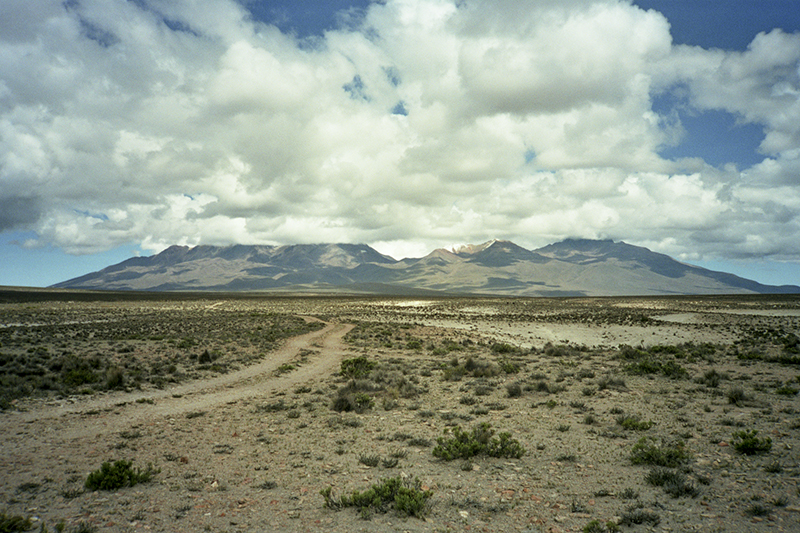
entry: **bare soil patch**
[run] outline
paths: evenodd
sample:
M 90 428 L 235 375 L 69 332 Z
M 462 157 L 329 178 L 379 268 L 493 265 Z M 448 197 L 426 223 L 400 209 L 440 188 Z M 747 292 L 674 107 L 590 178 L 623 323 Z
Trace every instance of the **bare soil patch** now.
M 38 300 L 0 303 L 0 368 L 6 401 L 0 416 L 0 513 L 32 520 L 33 528 L 110 531 L 598 531 L 796 531 L 800 526 L 800 419 L 800 297 L 723 297 L 524 299 L 446 299 L 203 297 L 67 301 L 37 296 Z M 397 506 L 330 509 L 320 491 L 327 489 L 334 501 L 394 478 L 431 493 L 421 518 L 399 511 Z M 526 450 L 523 455 L 494 457 L 485 453 L 447 461 L 436 448 L 456 435 L 479 435 L 488 423 L 487 443 L 505 433 Z M 117 459 L 158 470 L 151 481 L 107 492 L 85 489 L 88 474 Z M 747 436 L 761 447 L 748 448 Z

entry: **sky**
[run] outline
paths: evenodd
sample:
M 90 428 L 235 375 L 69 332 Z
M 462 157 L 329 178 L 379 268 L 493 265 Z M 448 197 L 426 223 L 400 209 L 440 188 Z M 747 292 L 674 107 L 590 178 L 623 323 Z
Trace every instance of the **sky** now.
M 328 0 L 3 0 L 0 4 L 0 285 L 48 286 L 139 255 L 152 255 L 171 245 L 286 244 L 334 242 L 365 243 L 395 258 L 420 257 L 436 248 L 505 238 L 531 250 L 569 237 L 612 239 L 646 247 L 686 262 L 772 284 L 800 284 L 800 0 Z

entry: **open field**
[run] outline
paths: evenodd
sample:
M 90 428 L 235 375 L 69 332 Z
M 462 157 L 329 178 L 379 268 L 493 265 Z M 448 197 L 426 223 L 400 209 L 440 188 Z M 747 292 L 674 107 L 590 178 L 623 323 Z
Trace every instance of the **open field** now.
M 800 526 L 800 296 L 521 299 L 467 298 L 278 297 L 204 294 L 158 295 L 2 290 L 0 302 L 0 532 L 29 524 L 33 531 L 87 531 L 799 531 Z M 108 490 L 97 486 L 119 480 L 140 483 Z

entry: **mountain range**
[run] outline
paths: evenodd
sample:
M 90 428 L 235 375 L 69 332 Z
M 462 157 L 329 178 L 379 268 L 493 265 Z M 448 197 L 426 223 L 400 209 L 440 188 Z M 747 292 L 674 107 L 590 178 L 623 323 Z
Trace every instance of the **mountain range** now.
M 494 240 L 478 245 L 466 245 L 450 249 L 437 249 L 422 258 L 393 259 L 364 244 L 332 244 L 197 246 L 172 246 L 153 256 L 131 258 L 102 270 L 56 284 L 54 288 L 109 290 L 172 291 L 263 291 L 293 293 L 427 295 L 585 296 L 704 294 L 800 293 L 799 286 L 770 286 L 723 272 L 713 271 L 683 263 L 648 249 L 610 240 L 567 239 L 535 250 L 528 250 L 509 241 Z

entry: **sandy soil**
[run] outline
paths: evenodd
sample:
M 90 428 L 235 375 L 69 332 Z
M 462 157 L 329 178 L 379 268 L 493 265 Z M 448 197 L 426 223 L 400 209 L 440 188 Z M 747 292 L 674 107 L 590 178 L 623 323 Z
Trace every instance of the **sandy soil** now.
M 132 531 L 580 531 L 593 520 L 617 523 L 637 507 L 659 517 L 659 524 L 621 525 L 622 531 L 800 531 L 800 430 L 799 367 L 770 359 L 783 348 L 776 339 L 800 334 L 800 297 L 752 298 L 575 299 L 551 300 L 459 299 L 439 300 L 312 298 L 247 300 L 248 307 L 325 322 L 322 329 L 291 338 L 253 364 L 219 376 L 169 385 L 70 397 L 20 400 L 0 416 L 0 512 L 34 518 L 35 527 Z M 365 521 L 355 509 L 326 509 L 319 490 L 331 486 L 340 495 L 394 476 L 417 478 L 434 493 L 426 519 L 376 513 Z M 466 429 L 482 422 L 512 434 L 528 451 L 521 459 L 474 458 L 468 469 L 463 461 L 443 462 L 431 454 L 437 438 L 457 424 Z M 642 436 L 683 442 L 693 458 L 681 471 L 698 491 L 694 496 L 673 497 L 644 480 L 650 467 L 631 464 L 631 449 Z M 330 408 L 337 389 L 348 383 L 338 372 L 341 360 L 363 355 L 379 364 L 373 373 L 405 383 L 407 393 L 389 388 L 373 391 L 374 407 L 362 413 L 339 413 Z M 618 345 L 647 346 L 714 343 L 712 356 L 676 359 L 687 375 L 678 378 L 625 372 Z M 84 490 L 86 474 L 117 458 L 161 468 L 151 482 L 109 492 Z M 511 361 L 520 372 L 446 381 L 446 368 L 469 357 L 495 365 Z M 733 432 L 751 428 L 772 439 L 772 449 L 764 455 L 743 455 L 732 448 Z M 34 322 L 19 323 L 26 302 L 0 308 L 0 326 L 34 328 Z M 643 431 L 624 430 L 616 420 L 622 414 L 639 416 L 654 425 Z M 246 304 L 222 298 L 201 307 L 209 316 Z M 368 455 L 400 458 L 396 466 L 367 467 L 359 460 Z M 60 306 L 43 302 L 34 308 L 51 322 Z M 118 303 L 83 301 L 85 316 Z M 521 350 L 507 355 L 491 350 L 492 342 L 510 343 Z M 729 391 L 741 386 L 745 399 L 731 404 Z M 718 385 L 702 381 L 711 369 L 723 378 Z M 524 387 L 521 396 L 511 397 L 508 386 L 516 382 Z M 173 310 L 196 306 L 196 302 L 170 302 Z M 625 385 L 603 386 L 615 378 Z M 763 341 L 762 331 L 778 332 Z

